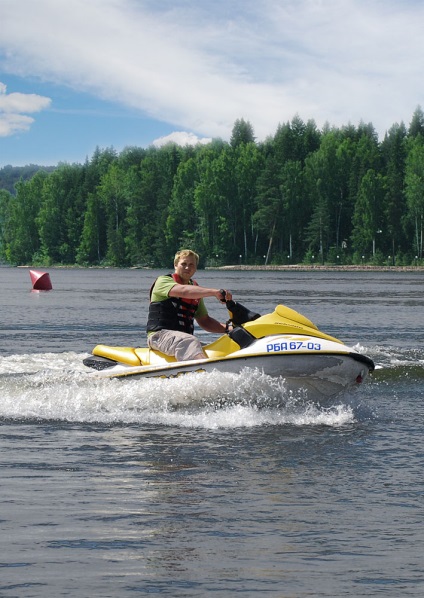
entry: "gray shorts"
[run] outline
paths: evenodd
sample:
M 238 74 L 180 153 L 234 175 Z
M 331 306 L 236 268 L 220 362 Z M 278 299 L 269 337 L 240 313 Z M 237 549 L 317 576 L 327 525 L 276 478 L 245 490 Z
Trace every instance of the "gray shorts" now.
M 161 330 L 148 336 L 148 344 L 151 349 L 157 350 L 169 356 L 175 356 L 177 361 L 184 361 L 198 358 L 199 354 L 203 354 L 201 343 L 195 336 L 184 332 L 169 330 Z

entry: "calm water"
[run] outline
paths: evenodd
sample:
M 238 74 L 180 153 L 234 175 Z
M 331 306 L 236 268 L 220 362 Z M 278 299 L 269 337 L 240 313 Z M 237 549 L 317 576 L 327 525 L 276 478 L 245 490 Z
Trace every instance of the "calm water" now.
M 269 380 L 256 371 L 224 376 L 215 373 L 189 379 L 132 381 L 89 379 L 81 359 L 97 343 L 136 345 L 144 344 L 148 289 L 157 272 L 136 270 L 49 270 L 54 291 L 33 293 L 28 270 L 0 268 L 0 594 L 1 598 L 120 597 L 159 595 L 178 597 L 252 597 L 424 596 L 424 446 L 424 273 L 198 272 L 199 283 L 231 289 L 236 299 L 262 314 L 282 302 L 304 313 L 323 330 L 363 349 L 380 367 L 358 392 L 322 405 L 285 393 L 284 380 Z M 225 321 L 225 309 L 212 299 L 206 300 L 211 314 Z

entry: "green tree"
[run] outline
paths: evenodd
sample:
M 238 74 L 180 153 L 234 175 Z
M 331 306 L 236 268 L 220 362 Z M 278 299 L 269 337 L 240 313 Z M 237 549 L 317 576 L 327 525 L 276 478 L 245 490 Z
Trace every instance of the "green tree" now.
M 288 161 L 299 161 L 303 165 L 306 157 L 317 150 L 320 145 L 321 135 L 318 130 L 314 121 L 310 120 L 305 124 L 299 115 L 295 115 L 292 121 L 278 126 L 273 141 L 276 159 L 281 165 Z
M 79 241 L 83 224 L 83 215 L 86 203 L 81 200 L 80 189 L 82 183 L 84 171 L 80 165 L 74 165 L 62 164 L 44 180 L 41 197 L 42 201 L 36 219 L 41 245 L 41 254 L 48 263 L 75 263 L 76 251 Z
M 280 188 L 283 205 L 283 212 L 284 216 L 281 220 L 282 225 L 281 236 L 285 244 L 285 248 L 288 253 L 289 259 L 292 260 L 294 251 L 293 245 L 296 243 L 297 247 L 296 251 L 299 256 L 300 245 L 302 241 L 304 222 L 303 216 L 305 208 L 304 197 L 304 177 L 301 162 L 289 160 L 282 167 L 280 178 Z
M 263 167 L 263 156 L 257 146 L 253 143 L 247 143 L 238 146 L 235 151 L 234 177 L 236 182 L 236 195 L 233 199 L 233 204 L 230 208 L 230 215 L 233 222 L 233 226 L 236 232 L 234 249 L 235 253 L 244 254 L 244 261 L 248 261 L 249 254 L 254 254 L 254 233 L 253 215 L 255 203 L 257 183 L 259 175 Z
M 371 125 L 363 126 L 357 130 L 353 144 L 353 148 L 351 169 L 349 185 L 352 195 L 356 198 L 363 177 L 370 168 L 377 172 L 382 170 L 382 161 L 380 149 L 378 143 L 378 137 Z
M 16 186 L 16 196 L 9 204 L 9 212 L 8 229 L 6 232 L 4 249 L 7 261 L 14 264 L 21 265 L 31 263 L 40 250 L 40 240 L 37 227 L 36 220 L 40 206 L 43 186 L 45 180 L 48 175 L 43 171 L 38 171 L 33 178 L 26 182 L 19 181 Z
M 11 204 L 13 200 L 12 194 L 8 191 L 4 189 L 0 189 L 0 261 L 6 260 L 6 251 L 7 239 L 9 234 L 10 228 L 9 222 L 10 218 Z
M 235 162 L 234 153 L 231 147 L 227 145 L 216 156 L 204 155 L 199 165 L 199 181 L 196 187 L 194 195 L 196 212 L 198 216 L 200 236 L 205 255 L 212 256 L 219 254 L 225 259 L 233 258 L 237 249 L 237 222 L 233 202 L 237 195 L 235 176 Z
M 415 110 L 408 130 L 408 137 L 415 137 L 418 135 L 424 136 L 424 113 L 419 105 Z
M 187 245 L 187 240 L 190 247 L 198 247 L 198 241 L 197 236 L 198 222 L 195 207 L 195 188 L 199 178 L 198 171 L 197 160 L 193 157 L 180 163 L 177 170 L 174 180 L 171 199 L 169 206 L 166 224 L 166 240 L 169 247 L 181 248 Z
M 81 230 L 76 251 L 76 260 L 78 264 L 101 264 L 105 258 L 107 251 L 107 222 L 105 205 L 102 201 L 98 191 L 102 178 L 107 172 L 111 164 L 117 161 L 118 157 L 113 147 L 101 150 L 97 147 L 91 159 L 86 161 L 84 168 L 84 174 L 80 189 L 80 196 L 84 204 L 84 208 L 81 214 Z
M 254 143 L 255 139 L 254 132 L 253 128 L 250 122 L 243 119 L 237 119 L 234 124 L 230 140 L 230 145 L 235 148 L 242 144 Z
M 150 265 L 149 257 L 142 253 L 142 244 L 143 226 L 146 220 L 146 213 L 142 210 L 141 189 L 141 170 L 138 166 L 134 165 L 128 168 L 125 174 L 125 184 L 127 191 L 126 231 L 125 242 L 127 260 L 129 264 L 136 265 Z
M 126 180 L 126 173 L 116 161 L 109 166 L 107 171 L 102 178 L 98 190 L 99 197 L 104 207 L 106 219 L 107 248 L 106 259 L 107 263 L 114 266 L 123 266 L 128 265 L 126 257 L 125 238 L 127 225 L 126 220 L 128 202 L 128 198 Z
M 258 178 L 257 185 L 256 207 L 253 217 L 253 223 L 254 227 L 257 232 L 257 237 L 255 241 L 255 255 L 259 252 L 265 254 L 265 266 L 271 259 L 272 253 L 272 249 L 275 239 L 277 227 L 282 217 L 284 209 L 284 205 L 281 187 L 281 169 L 280 164 L 276 157 L 275 152 L 270 150 L 265 160 L 265 166 Z
M 152 265 L 168 264 L 171 257 L 175 251 L 175 247 L 169 248 L 167 241 L 167 222 L 169 206 L 171 201 L 174 178 L 183 155 L 183 151 L 174 144 L 169 144 L 159 149 L 151 148 L 147 151 L 140 165 L 140 170 L 137 174 L 137 192 L 131 197 L 127 214 L 130 219 L 127 239 L 131 241 L 132 252 L 134 255 L 135 242 L 139 240 L 139 248 L 137 254 L 137 262 L 142 263 L 148 263 Z
M 408 152 L 406 160 L 405 187 L 405 191 L 408 213 L 410 219 L 413 223 L 414 229 L 414 251 L 421 260 L 423 256 L 423 236 L 424 214 L 424 138 L 419 134 L 411 140 L 408 145 Z
M 319 149 L 307 158 L 305 164 L 305 176 L 311 209 L 311 220 L 307 226 L 306 239 L 310 249 L 314 251 L 318 250 L 323 261 L 326 253 L 331 245 L 338 247 L 340 240 L 340 230 L 344 198 L 341 192 L 340 176 L 341 172 L 337 152 L 339 141 L 335 132 L 329 132 L 323 138 Z
M 99 196 L 95 193 L 89 193 L 87 199 L 86 210 L 84 214 L 84 220 L 80 243 L 77 250 L 76 259 L 77 263 L 81 265 L 86 265 L 101 264 L 106 253 L 106 230 L 105 223 L 106 219 L 103 206 Z
M 383 235 L 387 242 L 386 250 L 391 254 L 392 263 L 395 264 L 395 256 L 398 251 L 407 249 L 407 245 L 404 241 L 404 232 L 402 228 L 402 224 L 407 211 L 404 190 L 405 163 L 406 153 L 405 141 L 406 139 L 406 130 L 404 124 L 393 125 L 386 135 L 382 145 L 382 150 L 387 181 L 387 189 L 385 203 L 385 211 L 386 227 Z
M 309 249 L 314 252 L 318 251 L 322 263 L 324 263 L 327 249 L 328 251 L 330 231 L 330 216 L 327 196 L 324 190 L 324 186 L 321 179 L 316 179 L 316 198 L 314 204 L 312 215 L 306 230 L 306 241 L 309 245 Z
M 169 259 L 175 254 L 175 247 L 168 247 L 166 240 L 166 225 L 169 207 L 171 200 L 174 181 L 180 163 L 183 159 L 186 151 L 190 154 L 190 150 L 184 150 L 174 144 L 169 144 L 160 149 L 157 154 L 158 170 L 157 174 L 158 180 L 155 221 L 156 226 L 155 233 L 155 241 L 153 246 L 156 263 L 169 263 Z
M 353 216 L 353 222 L 352 241 L 354 250 L 360 253 L 361 255 L 372 250 L 372 255 L 375 259 L 376 251 L 376 235 L 382 233 L 383 221 L 383 214 L 385 190 L 385 182 L 382 173 L 376 173 L 373 169 L 369 169 L 362 179 Z

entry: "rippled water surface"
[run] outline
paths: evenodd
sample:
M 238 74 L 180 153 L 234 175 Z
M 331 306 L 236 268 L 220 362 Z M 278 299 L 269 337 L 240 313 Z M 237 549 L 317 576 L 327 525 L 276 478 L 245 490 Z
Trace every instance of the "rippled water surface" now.
M 230 289 L 238 301 L 264 314 L 281 302 L 302 312 L 323 330 L 360 349 L 374 359 L 379 369 L 357 391 L 326 404 L 311 403 L 306 396 L 286 393 L 283 379 L 273 380 L 247 369 L 236 375 L 214 373 L 171 380 L 97 380 L 89 377 L 81 359 L 96 344 L 143 345 L 149 287 L 158 272 L 138 270 L 49 270 L 54 290 L 46 293 L 32 293 L 28 269 L 0 268 L 0 549 L 0 597 L 121 597 L 153 594 L 177 597 L 228 596 L 312 597 L 363 596 L 422 596 L 424 592 L 424 484 L 423 480 L 424 374 L 424 274 L 392 272 L 262 272 L 198 271 L 199 284 Z M 225 309 L 212 299 L 206 299 L 211 315 L 225 321 Z M 199 331 L 202 341 L 211 336 Z

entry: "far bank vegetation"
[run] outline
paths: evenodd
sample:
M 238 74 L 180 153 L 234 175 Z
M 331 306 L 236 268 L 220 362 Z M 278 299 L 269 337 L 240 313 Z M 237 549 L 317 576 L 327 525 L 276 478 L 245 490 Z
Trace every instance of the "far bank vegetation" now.
M 0 261 L 16 265 L 52 265 L 169 267 L 176 249 L 190 247 L 201 254 L 201 266 L 284 264 L 332 264 L 417 265 L 423 262 L 424 177 L 424 114 L 418 107 L 407 129 L 403 124 L 394 124 L 380 143 L 372 124 L 318 130 L 313 121 L 303 122 L 299 116 L 279 126 L 272 137 L 261 143 L 256 142 L 252 125 L 242 119 L 235 121 L 230 142 L 215 140 L 208 144 L 182 148 L 172 144 L 159 148 L 128 147 L 119 154 L 112 148 L 99 149 L 83 164 L 62 163 L 51 169 L 35 169 L 29 178 L 22 178 L 10 189 L 10 166 L 0 172 Z M 2 184 L 6 169 L 9 180 L 9 188 Z

